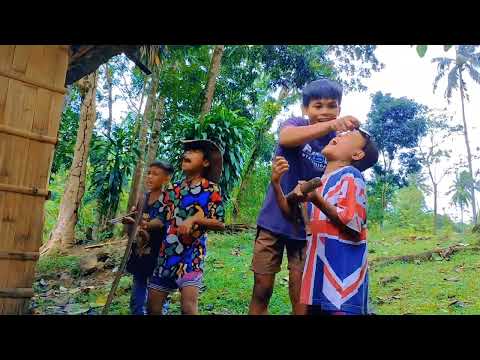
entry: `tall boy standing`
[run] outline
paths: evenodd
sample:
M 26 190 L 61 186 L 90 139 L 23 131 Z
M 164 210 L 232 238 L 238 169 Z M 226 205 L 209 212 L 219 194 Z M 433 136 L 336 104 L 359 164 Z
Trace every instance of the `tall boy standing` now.
M 276 155 L 285 157 L 290 164 L 290 170 L 282 177 L 281 186 L 284 192 L 289 192 L 302 180 L 309 180 L 314 177 L 322 176 L 326 166 L 326 159 L 321 153 L 322 149 L 335 135 L 335 131 L 342 131 L 351 130 L 359 126 L 358 120 L 351 116 L 339 117 L 342 97 L 342 87 L 336 82 L 324 79 L 314 81 L 307 85 L 303 91 L 303 102 L 302 111 L 309 118 L 291 118 L 282 125 Z M 253 315 L 268 314 L 268 306 L 273 290 L 276 273 L 280 272 L 284 249 L 286 248 L 288 261 L 289 275 L 289 293 L 293 314 L 305 314 L 305 307 L 299 303 L 301 281 L 305 258 L 306 246 L 306 236 L 304 226 L 296 227 L 285 218 L 277 204 L 272 186 L 270 185 L 262 208 L 257 221 L 257 231 L 251 268 L 254 273 L 254 284 L 249 313 Z
M 308 314 L 346 315 L 357 314 L 368 314 L 367 208 L 365 182 L 361 172 L 373 166 L 378 161 L 378 151 L 375 144 L 371 141 L 369 134 L 362 130 L 355 130 L 340 135 L 331 140 L 322 152 L 326 156 L 328 164 L 320 187 L 305 197 L 299 190 L 300 185 L 293 189 L 298 201 L 309 201 L 314 204 L 309 223 L 309 227 L 312 233 L 308 242 L 307 257 L 302 281 L 300 302 L 309 306 Z M 279 184 L 280 177 L 288 170 L 289 164 L 283 157 L 276 157 L 272 169 L 272 182 L 278 204 L 287 218 L 292 218 L 292 199 L 288 203 Z

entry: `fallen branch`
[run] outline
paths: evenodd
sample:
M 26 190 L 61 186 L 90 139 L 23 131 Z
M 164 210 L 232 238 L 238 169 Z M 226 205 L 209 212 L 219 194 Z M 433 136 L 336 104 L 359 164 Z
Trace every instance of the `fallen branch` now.
M 225 227 L 224 231 L 227 232 L 241 232 L 251 230 L 255 230 L 256 228 L 256 226 L 255 225 L 245 224 L 226 224 Z
M 106 242 L 104 243 L 92 245 L 86 246 L 85 245 L 84 249 L 89 249 L 103 247 L 109 245 L 118 244 L 122 244 L 127 242 L 129 240 L 122 240 L 118 241 Z
M 438 248 L 433 250 L 415 254 L 404 255 L 388 257 L 379 257 L 374 259 L 370 261 L 370 266 L 382 266 L 391 264 L 395 262 L 413 262 L 416 260 L 422 261 L 426 261 L 431 260 L 433 255 L 436 254 L 440 256 L 445 259 L 456 253 L 460 251 L 469 250 L 480 250 L 480 246 L 468 246 L 456 244 L 446 248 Z

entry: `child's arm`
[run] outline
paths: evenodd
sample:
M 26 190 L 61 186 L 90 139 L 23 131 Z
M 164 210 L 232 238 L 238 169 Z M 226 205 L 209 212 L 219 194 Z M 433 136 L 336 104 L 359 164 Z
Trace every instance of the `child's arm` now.
M 352 116 L 345 116 L 333 120 L 321 122 L 306 126 L 286 126 L 280 131 L 279 140 L 279 145 L 289 148 L 299 146 L 310 141 L 324 136 L 331 132 L 336 131 L 340 132 L 355 129 L 360 125 L 359 120 Z
M 277 156 L 274 160 L 272 167 L 271 183 L 274 191 L 277 203 L 283 214 L 289 221 L 294 221 L 294 209 L 290 208 L 290 204 L 284 194 L 280 184 L 281 177 L 288 171 L 289 167 L 287 160 L 283 157 Z
M 201 210 L 196 213 L 185 220 L 183 222 L 178 228 L 178 235 L 187 235 L 191 233 L 194 225 L 196 224 L 207 229 L 212 230 L 225 230 L 224 217 L 224 211 L 221 193 L 219 186 L 213 183 L 213 190 L 210 195 L 208 207 L 210 213 L 206 214 Z
M 334 224 L 340 228 L 342 232 L 348 233 L 352 240 L 356 242 L 360 240 L 360 233 L 347 226 L 342 222 L 338 213 L 337 207 L 333 205 L 328 202 L 317 192 L 313 192 L 308 195 L 308 199 L 326 215 Z

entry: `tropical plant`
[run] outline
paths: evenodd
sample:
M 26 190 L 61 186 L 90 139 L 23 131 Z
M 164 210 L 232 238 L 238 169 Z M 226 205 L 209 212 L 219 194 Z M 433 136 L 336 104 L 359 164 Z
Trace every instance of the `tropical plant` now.
M 472 197 L 470 189 L 472 185 L 472 179 L 468 171 L 462 170 L 464 171 L 457 172 L 455 178 L 446 195 L 451 195 L 451 203 L 459 208 L 460 210 L 461 226 L 464 222 L 464 210 L 472 201 Z
M 462 109 L 462 115 L 464 136 L 467 153 L 468 168 L 471 177 L 473 177 L 472 155 L 469 142 L 467 122 L 465 115 L 465 108 L 464 103 L 465 99 L 469 100 L 466 85 L 464 78 L 464 73 L 468 73 L 470 77 L 475 83 L 480 84 L 480 52 L 476 52 L 475 46 L 471 45 L 459 45 L 455 46 L 456 56 L 454 59 L 446 57 L 440 57 L 432 59 L 432 62 L 437 63 L 437 74 L 434 80 L 434 92 L 436 91 L 439 81 L 446 77 L 447 79 L 447 84 L 445 92 L 445 96 L 450 102 L 453 90 L 459 89 Z M 471 204 L 474 224 L 477 224 L 477 213 L 475 197 L 475 190 L 472 184 L 470 190 L 472 199 Z
M 396 99 L 389 94 L 378 92 L 372 96 L 372 103 L 366 126 L 371 133 L 378 147 L 380 154 L 379 162 L 373 168 L 375 175 L 375 189 L 379 190 L 380 211 L 384 211 L 389 203 L 394 188 L 407 185 L 407 174 L 418 172 L 421 167 L 413 149 L 417 147 L 420 139 L 426 132 L 425 106 L 404 97 Z M 381 226 L 383 226 L 384 214 L 379 216 Z M 394 164 L 401 165 L 394 168 Z M 398 157 L 399 161 L 395 161 Z
M 86 201 L 96 199 L 100 233 L 107 232 L 107 236 L 111 236 L 111 228 L 106 226 L 107 220 L 115 216 L 119 205 L 120 196 L 128 183 L 128 179 L 132 174 L 138 155 L 138 148 L 137 143 L 133 134 L 134 123 L 131 117 L 124 127 L 113 125 L 110 135 L 101 135 L 96 137 L 91 150 L 90 160 L 93 168 L 89 195 Z
M 228 196 L 233 187 L 240 177 L 245 157 L 252 143 L 253 137 L 253 131 L 247 119 L 240 116 L 235 112 L 229 110 L 223 107 L 216 107 L 211 110 L 210 113 L 205 116 L 204 121 L 200 123 L 197 118 L 189 115 L 182 115 L 176 126 L 171 129 L 171 132 L 164 137 L 162 152 L 174 165 L 175 169 L 180 169 L 180 161 L 182 152 L 183 152 L 180 140 L 185 139 L 208 139 L 214 141 L 223 151 L 223 170 L 221 179 L 219 183 L 225 196 Z M 174 177 L 177 181 L 182 175 L 178 170 Z

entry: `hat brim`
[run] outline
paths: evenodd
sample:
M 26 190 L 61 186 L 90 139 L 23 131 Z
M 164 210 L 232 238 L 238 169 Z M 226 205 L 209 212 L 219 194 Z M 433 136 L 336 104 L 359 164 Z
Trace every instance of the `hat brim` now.
M 207 150 L 209 154 L 208 159 L 210 163 L 210 167 L 208 169 L 205 174 L 205 178 L 217 184 L 220 180 L 223 167 L 223 155 L 220 149 L 217 144 L 210 140 L 206 139 L 195 139 L 193 140 L 181 140 L 185 150 L 192 149 L 203 149 Z

